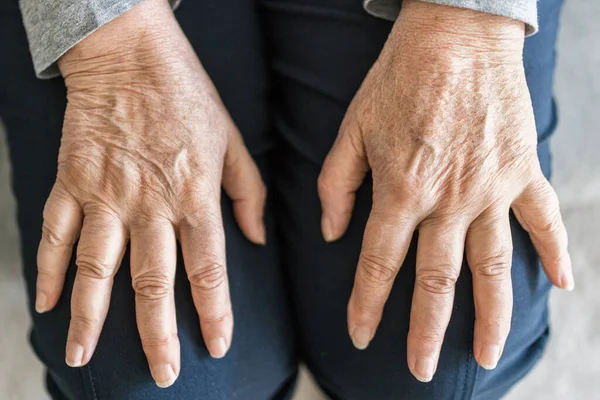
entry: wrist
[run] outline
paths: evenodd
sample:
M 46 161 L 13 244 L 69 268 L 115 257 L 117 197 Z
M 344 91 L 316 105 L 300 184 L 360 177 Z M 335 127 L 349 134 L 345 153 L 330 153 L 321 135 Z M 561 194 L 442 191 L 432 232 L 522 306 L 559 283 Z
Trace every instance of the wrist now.
M 77 44 L 62 56 L 58 61 L 58 65 L 67 85 L 81 77 L 93 76 L 101 82 L 102 78 L 125 72 L 158 70 L 173 61 L 180 59 L 181 50 L 186 48 L 186 39 L 181 43 L 180 37 L 185 38 L 176 21 L 167 0 L 145 0 L 120 16 L 104 25 Z
M 398 52 L 414 55 L 427 59 L 431 62 L 443 61 L 449 59 L 461 59 L 466 62 L 473 61 L 479 61 L 488 66 L 500 64 L 521 64 L 525 30 L 523 22 L 505 17 L 461 8 L 430 3 L 417 0 L 404 0 L 402 10 L 389 39 L 398 47 Z

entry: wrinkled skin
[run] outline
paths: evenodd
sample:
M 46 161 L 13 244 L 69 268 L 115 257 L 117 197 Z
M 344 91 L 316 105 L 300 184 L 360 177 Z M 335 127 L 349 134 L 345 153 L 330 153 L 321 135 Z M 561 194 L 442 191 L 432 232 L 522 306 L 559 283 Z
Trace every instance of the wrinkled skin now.
M 253 242 L 264 245 L 265 235 L 262 219 L 265 191 L 259 172 L 213 86 L 180 29 L 166 1 L 147 0 L 91 35 L 68 52 L 59 63 L 69 93 L 59 157 L 57 178 L 44 210 L 43 236 L 39 247 L 36 308 L 40 313 L 52 309 L 59 299 L 74 243 L 79 238 L 76 253 L 77 271 L 71 301 L 71 320 L 66 349 L 66 362 L 72 366 L 85 365 L 92 357 L 108 308 L 113 278 L 120 264 L 128 241 L 131 246 L 131 275 L 136 297 L 137 324 L 153 378 L 160 387 L 172 385 L 179 373 L 180 365 L 173 288 L 176 265 L 176 242 L 180 241 L 204 340 L 211 355 L 218 358 L 224 356 L 231 343 L 233 320 L 228 287 L 220 204 L 221 183 L 234 202 L 234 213 L 242 231 Z
M 419 231 L 416 267 L 416 278 L 408 338 L 408 366 L 417 379 L 428 382 L 434 374 L 445 332 L 451 315 L 455 287 L 465 251 L 472 274 L 476 314 L 473 351 L 478 364 L 490 370 L 496 366 L 509 331 L 512 306 L 511 268 L 512 248 L 509 214 L 511 207 L 521 225 L 528 231 L 549 279 L 560 288 L 573 289 L 573 281 L 566 232 L 562 222 L 556 195 L 541 171 L 536 151 L 537 139 L 533 112 L 522 63 L 523 24 L 507 18 L 409 0 L 404 3 L 402 12 L 379 58 L 367 76 L 348 109 L 337 139 L 325 162 L 319 180 L 319 192 L 323 207 L 322 230 L 326 241 L 337 240 L 346 230 L 352 211 L 354 196 L 367 171 L 371 170 L 373 178 L 373 207 L 366 227 L 353 290 L 348 307 L 348 329 L 355 346 L 364 350 L 374 336 L 394 280 L 407 252 L 414 230 Z

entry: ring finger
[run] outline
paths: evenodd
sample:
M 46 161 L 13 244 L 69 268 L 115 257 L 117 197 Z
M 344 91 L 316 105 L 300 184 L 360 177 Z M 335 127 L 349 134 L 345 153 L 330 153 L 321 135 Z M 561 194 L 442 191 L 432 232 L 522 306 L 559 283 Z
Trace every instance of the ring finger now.
M 467 258 L 472 273 L 475 308 L 474 353 L 476 359 L 481 366 L 487 369 L 495 368 L 502 352 L 510 327 L 513 300 L 511 278 L 512 248 L 512 241 L 508 210 L 502 212 L 486 211 L 479 216 L 472 224 L 467 234 L 466 245 Z
M 180 368 L 180 349 L 177 331 L 173 288 L 176 265 L 176 238 L 173 227 L 168 221 L 152 222 L 147 221 L 133 225 L 131 229 L 131 262 L 132 284 L 135 292 L 137 324 L 145 354 L 148 360 L 152 376 L 158 386 L 163 388 L 172 385 L 177 378 Z

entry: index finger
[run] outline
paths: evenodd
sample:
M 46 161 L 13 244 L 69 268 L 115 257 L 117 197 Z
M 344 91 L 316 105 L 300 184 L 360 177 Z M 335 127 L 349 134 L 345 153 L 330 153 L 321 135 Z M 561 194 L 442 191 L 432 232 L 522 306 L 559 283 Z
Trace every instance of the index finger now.
M 225 356 L 231 344 L 233 327 L 233 316 L 230 299 L 225 257 L 225 242 L 219 200 L 217 195 L 213 194 L 204 197 L 203 205 L 197 204 L 179 224 L 179 233 L 185 267 L 191 286 L 193 300 L 200 319 L 200 324 L 205 344 L 212 357 L 219 358 Z
M 52 309 L 58 301 L 63 288 L 64 281 L 71 257 L 73 246 L 80 232 L 83 214 L 80 206 L 73 196 L 72 197 L 58 180 L 54 185 L 44 208 L 43 218 L 42 235 L 39 245 L 37 257 L 38 271 L 36 286 L 36 311 L 41 313 Z

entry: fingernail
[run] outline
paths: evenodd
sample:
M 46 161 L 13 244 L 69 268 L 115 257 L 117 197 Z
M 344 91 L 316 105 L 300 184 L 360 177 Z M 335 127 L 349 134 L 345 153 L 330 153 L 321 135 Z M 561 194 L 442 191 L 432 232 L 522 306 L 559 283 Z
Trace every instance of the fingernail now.
M 35 309 L 37 313 L 43 313 L 47 311 L 47 298 L 45 294 L 43 293 L 38 293 L 36 296 Z
M 83 362 L 84 349 L 81 345 L 74 343 L 68 343 L 66 353 L 66 357 L 65 362 L 71 367 L 80 367 Z
M 563 273 L 562 276 L 561 280 L 561 284 L 564 289 L 568 291 L 573 291 L 575 286 L 574 278 L 573 278 L 572 274 L 567 274 Z
M 427 357 L 423 358 L 418 358 L 415 363 L 414 369 L 415 377 L 421 382 L 426 383 L 431 381 L 433 377 L 434 369 L 434 359 Z
M 224 338 L 216 338 L 218 339 L 213 339 L 209 341 L 207 345 L 209 352 L 213 358 L 217 358 L 218 359 L 224 357 L 228 351 L 227 344 Z
M 262 246 L 266 245 L 266 240 L 267 242 L 266 235 L 266 229 L 263 221 L 261 219 L 260 223 L 259 228 L 260 226 L 259 237 L 259 244 L 264 245 Z
M 323 217 L 322 224 L 322 233 L 325 241 L 327 242 L 331 242 L 334 240 L 333 231 L 333 226 L 331 220 L 327 217 Z
M 496 368 L 500 354 L 500 347 L 497 345 L 488 345 L 486 346 L 482 346 L 479 359 L 480 365 L 484 368 L 488 370 L 492 370 L 492 369 Z
M 354 346 L 359 350 L 363 350 L 367 348 L 371 340 L 372 336 L 372 332 L 368 327 L 364 326 L 356 326 L 352 331 L 350 335 Z
M 151 373 L 155 382 L 158 387 L 162 388 L 166 388 L 172 385 L 176 381 L 177 377 L 171 365 L 167 364 L 163 364 L 151 368 Z

